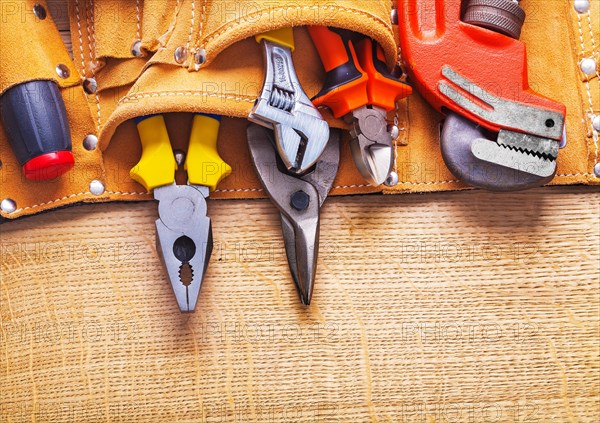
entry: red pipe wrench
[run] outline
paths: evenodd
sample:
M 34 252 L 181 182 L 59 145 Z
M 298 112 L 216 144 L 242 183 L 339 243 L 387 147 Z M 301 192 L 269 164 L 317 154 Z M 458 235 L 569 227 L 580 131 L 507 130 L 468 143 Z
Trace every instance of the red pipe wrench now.
M 550 181 L 556 172 L 556 161 L 560 143 L 563 139 L 566 110 L 564 105 L 542 96 L 531 89 L 528 80 L 526 50 L 523 43 L 499 32 L 464 22 L 462 16 L 467 5 L 497 5 L 511 0 L 479 0 L 398 0 L 399 31 L 401 51 L 411 82 L 434 108 L 447 115 L 440 141 L 443 157 L 450 170 L 461 180 L 472 185 L 491 190 L 512 191 L 540 185 Z

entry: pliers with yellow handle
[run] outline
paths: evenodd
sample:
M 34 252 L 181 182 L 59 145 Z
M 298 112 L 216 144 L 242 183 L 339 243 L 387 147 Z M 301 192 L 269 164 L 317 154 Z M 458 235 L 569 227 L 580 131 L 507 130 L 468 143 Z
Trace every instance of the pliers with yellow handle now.
M 231 167 L 221 159 L 217 151 L 217 140 L 221 116 L 197 113 L 194 117 L 184 167 L 187 172 L 188 180 L 187 185 L 177 185 L 175 181 L 175 173 L 180 165 L 173 151 L 163 115 L 144 116 L 136 119 L 137 127 L 142 146 L 142 155 L 140 161 L 130 172 L 131 177 L 146 188 L 147 192 L 153 191 L 155 199 L 159 201 L 158 207 L 159 217 L 156 221 L 156 239 L 157 249 L 166 268 L 171 285 L 181 312 L 193 312 L 196 307 L 200 290 L 211 254 L 213 245 L 211 221 L 207 214 L 207 204 L 206 200 L 221 180 L 231 173 Z M 184 158 L 178 157 L 182 163 Z

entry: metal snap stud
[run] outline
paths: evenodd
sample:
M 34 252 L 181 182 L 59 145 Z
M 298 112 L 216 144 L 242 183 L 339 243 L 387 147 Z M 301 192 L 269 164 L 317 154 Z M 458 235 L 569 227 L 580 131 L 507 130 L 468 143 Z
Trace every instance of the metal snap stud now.
M 194 57 L 194 61 L 196 70 L 198 70 L 206 61 L 206 51 L 203 49 L 198 49 L 195 54 Z
M 91 151 L 95 150 L 97 146 L 98 142 L 98 138 L 94 135 L 93 134 L 89 134 L 84 138 L 83 142 L 83 146 L 86 150 Z
M 592 125 L 595 130 L 599 132 L 600 132 L 600 115 L 596 115 L 598 116 L 594 116 L 592 120 Z
M 594 173 L 596 177 L 600 178 L 600 163 L 597 163 L 594 167 Z
M 136 40 L 133 44 L 131 48 L 131 54 L 135 57 L 141 57 L 144 55 L 141 49 L 141 42 L 140 40 Z
M 574 3 L 574 8 L 579 14 L 585 13 L 589 10 L 590 6 L 590 4 L 589 0 L 575 0 Z
M 100 195 L 104 193 L 105 192 L 105 188 L 102 182 L 98 180 L 92 180 L 90 183 L 89 188 L 90 192 L 94 195 Z
M 393 25 L 398 25 L 399 19 L 398 15 L 398 11 L 396 8 L 392 8 L 394 9 L 391 9 L 391 21 Z
M 0 210 L 1 210 L 6 213 L 13 213 L 16 209 L 16 202 L 13 200 L 9 198 L 4 198 L 0 204 Z
M 57 74 L 60 78 L 65 79 L 69 77 L 70 75 L 70 71 L 68 67 L 66 65 L 62 64 L 58 64 L 55 69 L 55 70 Z
M 595 60 L 591 58 L 584 58 L 580 63 L 580 67 L 581 71 L 587 75 L 591 75 L 596 73 L 596 69 L 597 65 Z
M 41 5 L 41 4 L 37 3 L 33 6 L 33 10 L 34 14 L 38 19 L 43 20 L 47 17 L 47 13 L 45 8 Z
M 85 92 L 88 94 L 92 94 L 96 93 L 97 89 L 97 83 L 95 79 L 96 78 L 86 78 L 83 83 L 83 87 Z
M 174 53 L 174 58 L 176 62 L 180 64 L 186 61 L 188 56 L 188 52 L 186 48 L 182 46 L 178 47 L 177 47 Z
M 393 187 L 397 185 L 399 181 L 399 177 L 396 171 L 391 171 L 384 183 L 385 185 L 389 187 Z
M 184 151 L 177 149 L 175 150 L 173 150 L 174 156 L 177 164 L 180 166 L 184 164 L 186 158 L 186 154 Z

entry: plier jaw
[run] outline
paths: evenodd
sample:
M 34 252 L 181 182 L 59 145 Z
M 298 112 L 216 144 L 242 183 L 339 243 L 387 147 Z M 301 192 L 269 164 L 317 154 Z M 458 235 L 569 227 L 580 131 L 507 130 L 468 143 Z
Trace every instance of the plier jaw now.
M 194 311 L 197 305 L 199 294 L 212 251 L 213 243 L 211 221 L 207 213 L 207 199 L 211 190 L 215 189 L 219 182 L 231 173 L 231 167 L 221 159 L 216 148 L 220 123 L 220 116 L 199 113 L 194 116 L 190 136 L 187 154 L 179 151 L 174 155 L 163 115 L 143 116 L 136 120 L 142 146 L 142 155 L 139 162 L 130 172 L 131 177 L 145 187 L 148 191 L 153 190 L 155 199 L 158 200 L 158 211 L 159 217 L 156 221 L 156 239 L 157 251 L 163 262 L 180 311 L 185 313 Z M 184 185 L 176 185 L 175 172 L 182 165 L 187 172 L 188 183 Z
M 277 156 L 273 131 L 251 123 L 247 131 L 250 153 L 260 181 L 269 196 L 280 212 L 282 230 L 289 267 L 302 304 L 309 305 L 312 296 L 318 256 L 319 234 L 319 219 L 320 209 L 333 185 L 339 164 L 339 130 L 331 130 L 328 142 L 320 158 L 309 171 L 301 175 L 291 174 L 280 169 L 277 163 Z

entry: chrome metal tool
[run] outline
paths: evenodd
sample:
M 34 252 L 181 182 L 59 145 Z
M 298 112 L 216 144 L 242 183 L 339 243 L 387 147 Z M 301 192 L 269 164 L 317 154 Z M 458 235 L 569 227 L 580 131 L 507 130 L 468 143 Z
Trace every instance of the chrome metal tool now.
M 257 41 L 262 43 L 265 66 L 265 78 L 263 88 L 248 118 L 252 122 L 273 130 L 277 151 L 284 165 L 291 173 L 305 173 L 318 159 L 325 148 L 329 135 L 329 126 L 303 90 L 295 71 L 291 53 L 294 47 L 292 28 L 285 28 L 256 36 Z
M 304 305 L 310 304 L 313 290 L 318 255 L 320 223 L 319 219 L 320 209 L 333 185 L 339 163 L 339 146 L 340 132 L 336 129 L 331 130 L 328 143 L 320 158 L 311 169 L 302 175 L 290 174 L 278 162 L 273 131 L 257 125 L 250 125 L 247 131 L 250 153 L 260 181 L 272 201 L 280 211 L 282 230 L 289 267 L 301 300 Z

